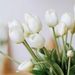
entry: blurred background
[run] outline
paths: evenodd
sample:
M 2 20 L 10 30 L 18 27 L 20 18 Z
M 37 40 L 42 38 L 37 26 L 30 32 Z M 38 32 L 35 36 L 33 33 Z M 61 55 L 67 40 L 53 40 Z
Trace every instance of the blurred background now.
M 60 19 L 60 17 L 63 13 L 68 12 L 72 14 L 73 14 L 73 5 L 75 4 L 75 0 L 0 0 L 0 23 L 1 25 L 5 24 L 7 27 L 7 23 L 15 19 L 20 20 L 18 21 L 24 22 L 24 13 L 27 13 L 28 12 L 34 15 L 35 15 L 39 16 L 42 23 L 44 27 L 43 28 L 42 33 L 43 33 L 45 34 L 41 34 L 48 40 L 45 40 L 49 43 L 52 36 L 51 32 L 47 28 L 44 17 L 45 11 L 49 9 L 54 9 L 57 13 L 59 17 Z M 25 48 L 22 44 L 15 44 L 10 41 L 10 44 L 11 48 L 10 48 L 12 55 L 13 58 L 21 62 L 25 60 L 26 61 L 28 61 L 31 57 L 27 50 Z M 8 52 L 8 43 L 2 44 L 0 42 L 0 50 L 1 50 L 6 53 Z M 2 57 L 4 56 L 0 55 L 0 63 L 1 65 Z M 5 32 L 9 29 L 5 28 L 4 30 L 6 30 Z M 2 35 L 0 32 L 0 36 Z M 70 38 L 69 36 L 68 40 Z M 6 35 L 8 36 L 8 34 Z M 6 38 L 8 39 L 8 37 Z M 44 36 L 45 35 L 47 36 Z

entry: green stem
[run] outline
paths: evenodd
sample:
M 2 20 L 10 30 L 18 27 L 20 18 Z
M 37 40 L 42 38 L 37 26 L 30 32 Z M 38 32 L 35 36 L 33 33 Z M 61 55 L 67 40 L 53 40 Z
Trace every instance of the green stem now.
M 56 45 L 56 50 L 58 58 L 59 62 L 60 60 L 60 54 L 57 41 L 56 36 L 55 30 L 53 26 L 52 30 L 53 28 L 53 32 Z
M 49 58 L 49 54 L 46 48 L 44 46 L 43 49 L 47 57 Z
M 35 54 L 32 49 L 29 45 L 25 39 L 23 43 L 30 53 L 33 58 L 37 61 L 39 61 L 39 60 Z
M 68 64 L 68 68 L 67 75 L 70 75 L 70 70 L 71 58 L 69 56 Z
M 64 36 L 62 36 L 63 46 L 64 46 L 64 50 L 66 50 L 64 38 Z
M 0 53 L 8 58 L 12 61 L 18 64 L 19 66 L 21 63 L 9 56 L 1 51 L 0 52 Z
M 66 50 L 64 39 L 64 36 L 62 36 L 63 47 L 63 51 L 62 55 L 63 53 L 62 58 L 62 67 L 63 69 L 63 64 L 65 59 L 63 59 L 67 56 L 65 56 L 66 54 L 65 50 Z
M 73 34 L 71 34 L 71 38 L 69 46 L 69 50 L 70 49 L 72 44 Z
M 67 42 L 68 34 L 68 30 L 66 34 L 65 45 Z

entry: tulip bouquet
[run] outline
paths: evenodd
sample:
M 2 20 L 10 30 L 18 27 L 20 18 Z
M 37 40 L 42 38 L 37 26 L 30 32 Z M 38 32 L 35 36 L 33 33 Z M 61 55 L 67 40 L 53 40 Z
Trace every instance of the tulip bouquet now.
M 40 34 L 41 28 L 42 30 L 42 25 L 40 19 L 36 16 L 30 15 L 32 14 L 27 13 L 23 16 L 25 16 L 25 21 L 24 23 L 20 23 L 17 21 L 16 20 L 12 22 L 8 23 L 9 31 L 9 33 L 10 39 L 18 44 L 22 43 L 27 49 L 31 55 L 32 57 L 32 59 L 28 62 L 23 62 L 23 63 L 19 65 L 18 70 L 19 71 L 25 71 L 30 72 L 34 75 L 75 75 L 75 51 L 73 47 L 72 46 L 72 42 L 73 36 L 75 32 L 75 6 L 74 9 L 74 15 L 73 19 L 69 13 L 64 13 L 61 17 L 59 21 L 57 15 L 54 10 L 48 10 L 45 14 L 45 19 L 47 24 L 49 28 L 53 30 L 54 39 L 56 44 L 56 47 L 52 49 L 48 50 L 47 49 L 45 46 L 45 38 Z M 68 34 L 69 31 L 71 34 L 71 38 L 69 44 L 67 40 Z M 59 38 L 62 39 L 62 46 L 58 45 L 58 42 Z M 17 62 L 16 62 L 16 63 L 20 64 Z

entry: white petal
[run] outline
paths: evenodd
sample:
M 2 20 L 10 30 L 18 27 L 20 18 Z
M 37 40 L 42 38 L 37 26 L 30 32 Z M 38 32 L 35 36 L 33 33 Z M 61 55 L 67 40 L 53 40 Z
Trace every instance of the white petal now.
M 61 22 L 65 23 L 65 24 L 69 30 L 71 27 L 72 24 L 73 26 L 73 20 L 71 16 L 67 13 L 66 13 L 62 15 L 61 18 Z
M 73 51 L 72 50 L 68 50 L 67 53 L 67 57 L 73 57 L 74 55 Z
M 29 72 L 33 67 L 33 65 L 31 61 L 27 61 L 29 62 L 23 62 L 23 63 L 19 65 L 18 70 L 19 71 L 28 71 Z
M 15 29 L 16 30 L 17 29 L 22 30 L 22 28 L 19 22 L 15 20 L 13 21 L 8 23 L 9 30 L 12 31 Z
M 25 22 L 28 23 L 30 21 L 28 20 L 32 18 L 32 15 L 28 13 L 25 13 L 24 16 Z
M 61 36 L 65 34 L 66 34 L 67 30 L 67 29 L 66 25 L 62 22 L 60 22 L 56 27 L 55 29 L 56 33 L 57 36 Z
M 36 33 L 40 31 L 42 27 L 42 25 L 38 17 L 33 17 L 29 20 L 28 24 L 29 28 L 30 29 L 32 33 Z
M 14 42 L 19 43 L 23 42 L 24 38 L 24 35 L 22 31 L 18 30 L 14 30 L 11 32 L 9 32 L 10 39 Z
M 48 26 L 52 27 L 56 26 L 58 22 L 58 18 L 56 14 L 53 10 L 48 10 L 47 12 L 46 10 L 45 18 L 47 25 L 50 25 Z
M 36 48 L 42 48 L 44 46 L 45 40 L 41 35 L 36 33 L 37 34 L 34 34 L 30 35 L 29 39 L 29 43 L 31 47 Z
M 27 24 L 25 23 L 23 23 L 22 26 L 24 30 L 24 37 L 27 37 L 30 33 L 31 35 L 31 32 Z

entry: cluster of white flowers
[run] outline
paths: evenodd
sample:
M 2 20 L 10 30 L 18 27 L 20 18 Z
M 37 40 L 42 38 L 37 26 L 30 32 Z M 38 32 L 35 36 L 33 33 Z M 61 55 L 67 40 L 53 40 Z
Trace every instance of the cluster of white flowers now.
M 30 14 L 26 13 L 25 16 L 25 22 L 23 23 L 22 24 L 17 21 L 16 20 L 9 23 L 8 22 L 9 30 L 9 35 L 12 41 L 16 42 L 17 43 L 22 43 L 25 39 L 26 41 L 27 36 L 29 38 L 29 42 L 31 47 L 36 48 L 42 48 L 44 45 L 45 40 L 44 37 L 41 37 L 43 36 L 38 33 L 41 31 L 42 27 L 42 25 L 39 18 L 37 16 L 33 16 Z
M 59 21 L 58 22 L 58 18 L 55 12 L 55 11 L 50 10 L 46 12 L 45 16 L 47 24 L 49 27 L 55 27 L 55 29 L 57 36 L 62 36 L 67 33 L 68 30 L 74 31 L 74 26 L 75 28 L 74 21 L 74 20 L 69 13 L 64 13 L 61 17 Z M 75 15 L 75 10 L 74 13 Z M 74 9 L 75 9 L 75 8 L 74 7 Z
M 43 48 L 44 46 L 45 40 L 43 36 L 41 36 L 39 32 L 41 31 L 42 27 L 42 25 L 39 18 L 36 16 L 34 16 L 30 14 L 27 13 L 23 16 L 25 16 L 25 22 L 23 23 L 22 24 L 17 21 L 16 20 L 9 23 L 8 22 L 9 26 L 9 35 L 11 39 L 12 40 L 17 43 L 21 43 L 25 40 L 26 40 L 27 37 L 29 40 L 29 44 L 31 48 Z M 49 27 L 55 28 L 55 31 L 56 35 L 61 37 L 61 36 L 65 35 L 68 31 L 69 29 L 73 35 L 74 32 L 75 34 L 75 6 L 74 9 L 74 17 L 73 19 L 69 13 L 64 13 L 61 17 L 59 21 L 58 18 L 58 17 L 54 10 L 50 10 L 46 11 L 45 15 L 45 19 L 48 26 Z M 20 65 L 18 69 L 19 70 L 24 70 L 22 69 L 28 70 L 26 69 L 31 67 L 30 66 L 32 67 L 32 64 L 30 63 L 24 64 L 26 63 L 24 63 Z M 72 57 L 73 55 L 74 54 L 70 51 L 68 51 L 67 56 L 70 57 L 68 56 Z M 28 64 L 28 66 L 26 65 Z

